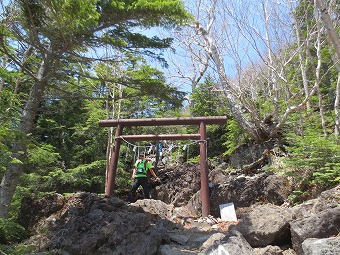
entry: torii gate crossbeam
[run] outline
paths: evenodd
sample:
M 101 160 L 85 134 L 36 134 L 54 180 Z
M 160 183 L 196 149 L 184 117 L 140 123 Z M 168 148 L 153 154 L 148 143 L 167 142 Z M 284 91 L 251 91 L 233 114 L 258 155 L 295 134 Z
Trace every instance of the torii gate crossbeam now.
M 226 116 L 211 116 L 207 117 L 195 117 L 163 118 L 133 119 L 105 120 L 100 120 L 98 124 L 101 127 L 116 127 L 114 151 L 110 161 L 110 168 L 107 175 L 105 195 L 111 196 L 114 190 L 116 173 L 118 162 L 119 153 L 121 141 L 122 139 L 131 140 L 182 140 L 189 139 L 196 140 L 198 137 L 200 141 L 200 170 L 202 205 L 202 216 L 205 217 L 210 214 L 210 200 L 208 178 L 207 158 L 206 147 L 206 124 L 225 124 L 227 120 Z M 152 135 L 130 135 L 122 136 L 122 131 L 125 126 L 165 126 L 168 125 L 199 125 L 200 134 Z

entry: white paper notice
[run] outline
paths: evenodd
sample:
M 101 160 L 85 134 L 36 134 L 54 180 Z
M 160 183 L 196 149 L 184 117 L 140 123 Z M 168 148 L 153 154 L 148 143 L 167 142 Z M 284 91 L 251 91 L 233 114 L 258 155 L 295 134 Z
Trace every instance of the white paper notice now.
M 233 202 L 229 202 L 231 203 L 223 204 L 219 205 L 220 210 L 221 218 L 223 221 L 237 221 L 237 218 Z

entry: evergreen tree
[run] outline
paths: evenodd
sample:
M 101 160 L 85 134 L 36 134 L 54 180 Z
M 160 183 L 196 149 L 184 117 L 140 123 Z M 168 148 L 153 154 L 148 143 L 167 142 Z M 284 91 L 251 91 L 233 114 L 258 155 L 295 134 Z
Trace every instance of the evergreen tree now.
M 90 47 L 95 48 L 105 45 L 109 45 L 124 54 L 145 54 L 153 57 L 157 57 L 153 50 L 169 47 L 171 40 L 155 37 L 151 38 L 135 32 L 137 27 L 150 28 L 154 26 L 175 27 L 187 20 L 189 16 L 181 2 L 176 0 L 168 1 L 161 0 L 149 1 L 123 1 L 117 0 L 96 2 L 88 0 L 66 0 L 62 1 L 39 0 L 35 1 L 16 1 L 11 5 L 4 8 L 1 14 L 2 19 L 0 23 L 0 53 L 12 60 L 13 68 L 25 74 L 27 78 L 21 85 L 26 87 L 23 103 L 18 131 L 28 138 L 13 140 L 12 155 L 12 161 L 8 164 L 3 176 L 0 188 L 0 217 L 7 217 L 10 203 L 22 172 L 22 163 L 25 159 L 25 154 L 29 136 L 32 131 L 38 116 L 38 112 L 46 92 L 52 85 L 59 86 L 69 84 L 64 82 L 67 77 L 74 77 L 77 73 L 73 63 L 86 63 L 90 65 L 99 59 L 91 59 L 85 54 Z M 109 61 L 115 62 L 117 60 L 113 59 Z M 66 87 L 61 86 L 60 90 Z

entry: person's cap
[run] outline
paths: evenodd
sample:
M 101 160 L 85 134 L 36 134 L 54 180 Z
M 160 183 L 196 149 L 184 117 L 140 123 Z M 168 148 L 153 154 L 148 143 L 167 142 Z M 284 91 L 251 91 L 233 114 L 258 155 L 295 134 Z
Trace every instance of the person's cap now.
M 141 153 L 140 152 L 139 157 L 145 157 L 145 153 Z

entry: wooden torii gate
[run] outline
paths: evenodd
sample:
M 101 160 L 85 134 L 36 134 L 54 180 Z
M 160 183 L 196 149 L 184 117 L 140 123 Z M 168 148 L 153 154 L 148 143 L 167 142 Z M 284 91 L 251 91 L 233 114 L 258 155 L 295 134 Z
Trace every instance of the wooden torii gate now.
M 206 144 L 207 137 L 206 132 L 206 124 L 225 124 L 227 120 L 226 116 L 210 116 L 208 117 L 189 117 L 167 118 L 130 119 L 108 120 L 100 120 L 98 124 L 101 127 L 116 127 L 114 149 L 111 160 L 106 182 L 106 186 L 105 195 L 111 196 L 115 187 L 115 181 L 119 155 L 121 140 L 139 141 L 146 140 L 184 140 L 188 139 L 195 140 L 200 140 L 200 171 L 202 206 L 202 216 L 205 217 L 210 214 L 210 200 L 208 178 L 208 174 Z M 168 126 L 171 125 L 199 125 L 199 134 L 178 134 L 156 135 L 122 135 L 123 128 L 127 126 Z

